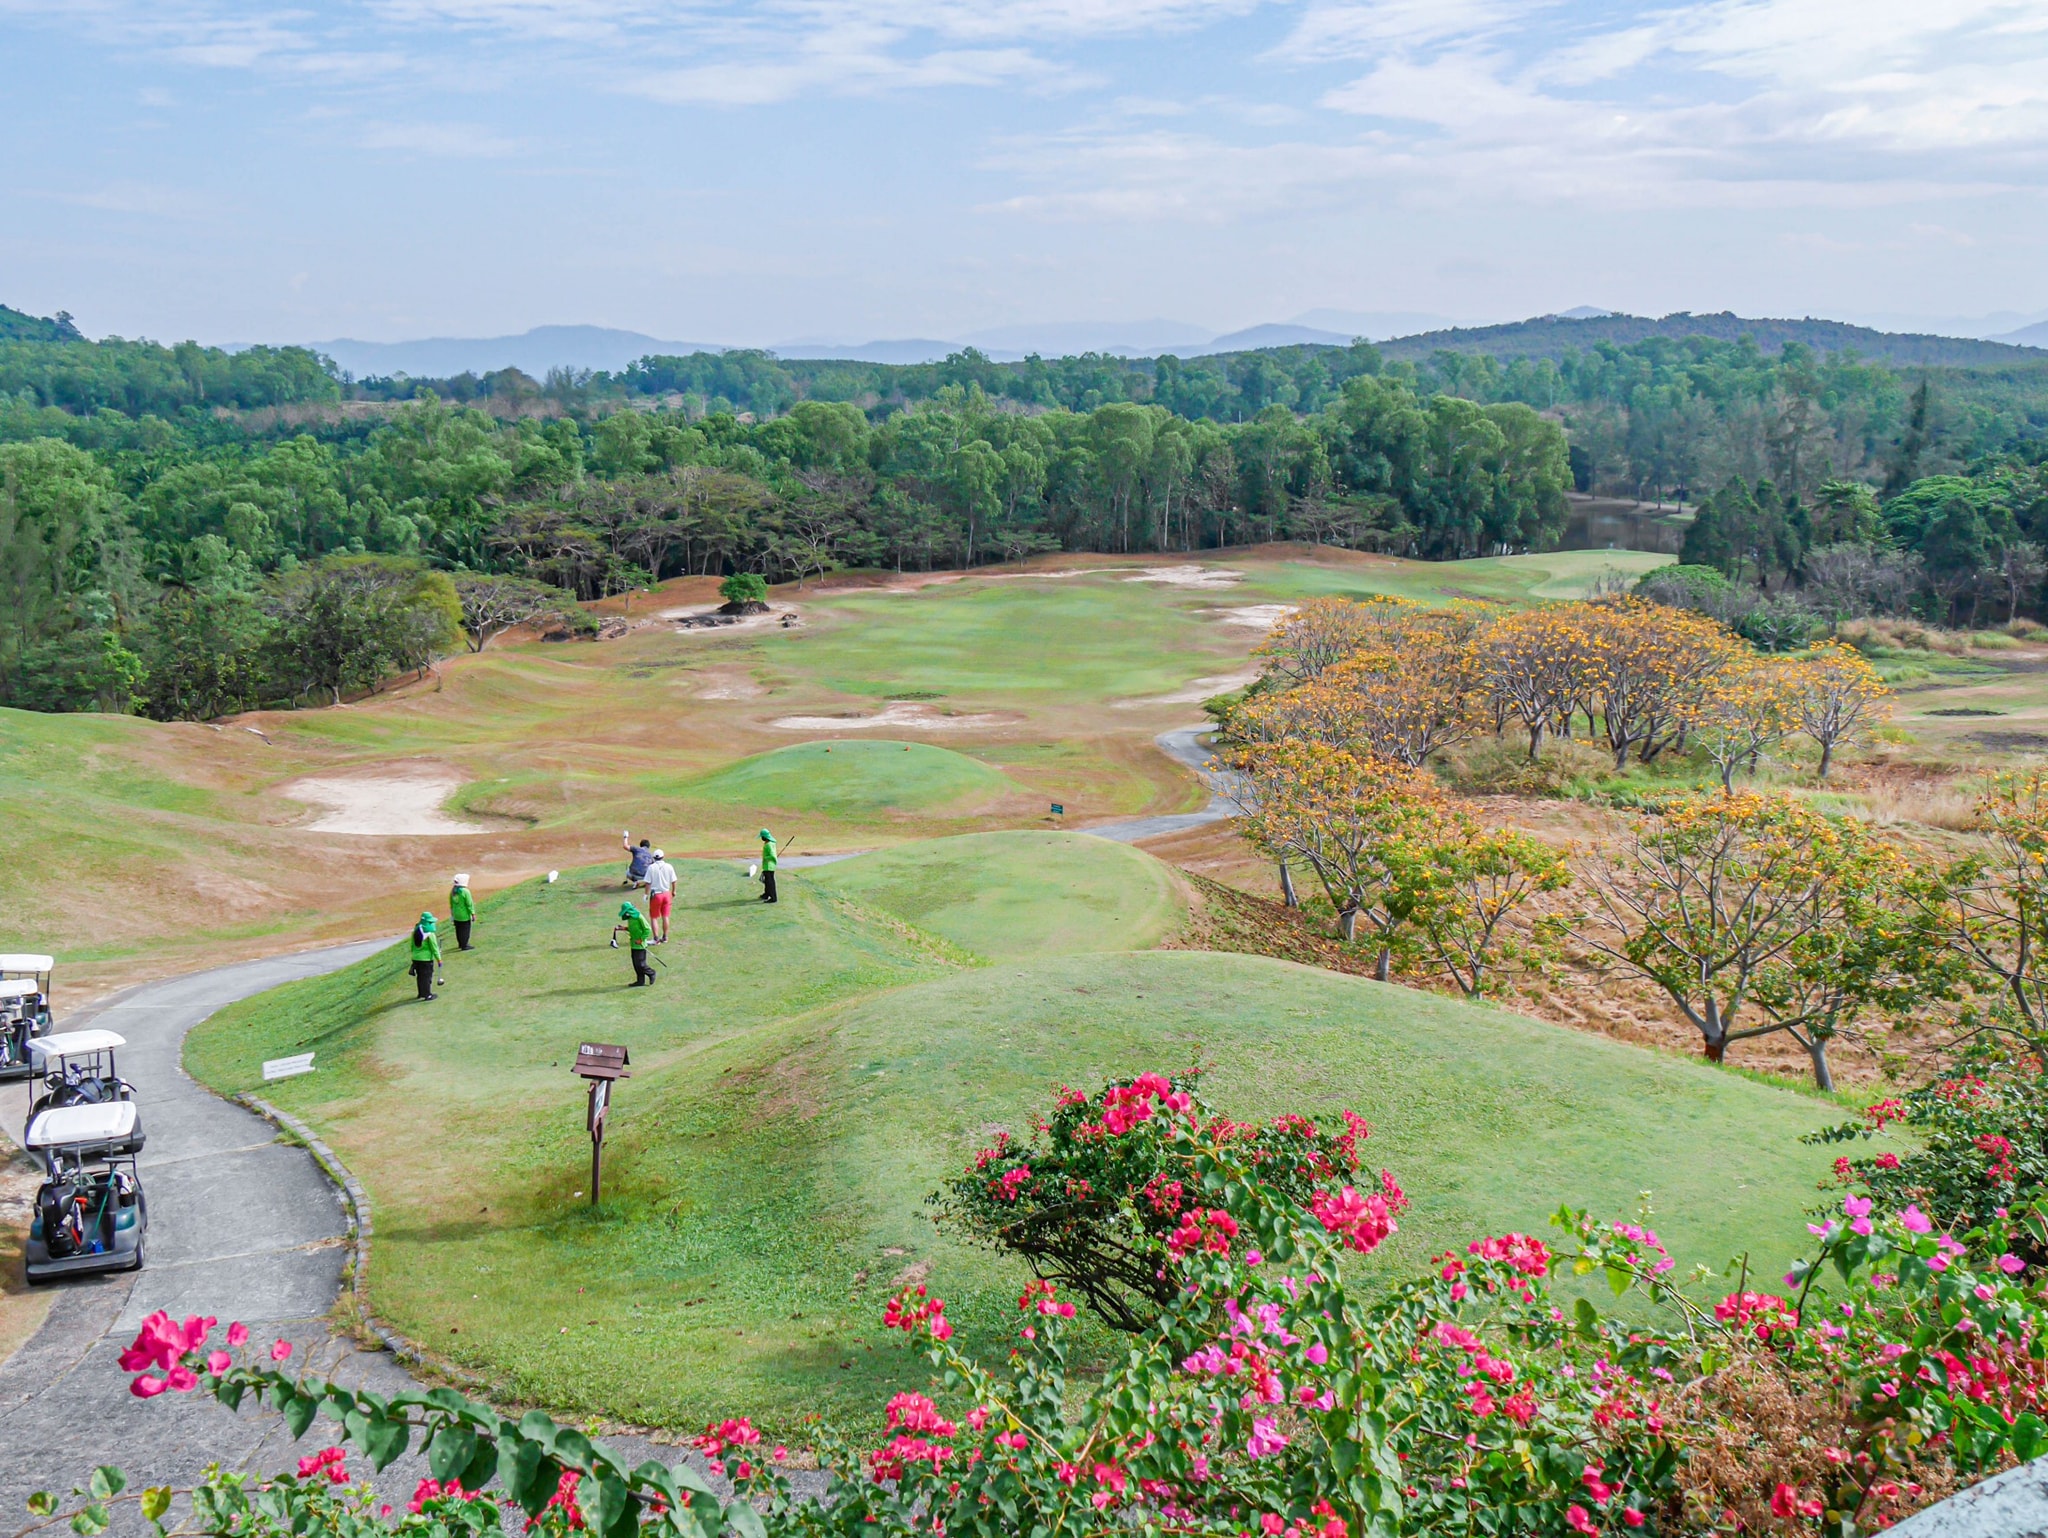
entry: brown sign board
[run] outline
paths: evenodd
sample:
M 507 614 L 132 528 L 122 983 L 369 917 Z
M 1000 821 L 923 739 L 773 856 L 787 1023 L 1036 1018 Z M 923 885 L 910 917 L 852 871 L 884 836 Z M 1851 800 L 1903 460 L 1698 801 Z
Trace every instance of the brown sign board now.
M 579 1047 L 573 1070 L 577 1075 L 590 1079 L 613 1080 L 631 1076 L 626 1070 L 629 1063 L 628 1049 L 624 1046 L 592 1043 L 583 1043 Z

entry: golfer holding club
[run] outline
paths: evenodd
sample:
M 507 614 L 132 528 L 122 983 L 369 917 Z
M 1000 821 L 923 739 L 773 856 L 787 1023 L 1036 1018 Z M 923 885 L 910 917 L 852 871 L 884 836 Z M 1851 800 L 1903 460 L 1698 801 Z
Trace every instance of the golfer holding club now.
M 418 1001 L 430 1001 L 438 997 L 434 990 L 436 969 L 442 958 L 433 915 L 428 911 L 422 915 L 410 934 L 410 965 L 416 980 Z
M 631 986 L 651 985 L 657 981 L 657 976 L 649 961 L 647 946 L 653 931 L 649 923 L 632 901 L 621 902 L 619 913 L 620 922 L 614 926 L 612 933 L 612 946 L 617 948 L 619 932 L 626 933 L 636 979 Z
M 763 887 L 760 901 L 772 904 L 778 902 L 776 881 L 777 861 L 777 847 L 775 839 L 769 830 L 764 828 L 759 831 L 762 848 L 759 868 Z

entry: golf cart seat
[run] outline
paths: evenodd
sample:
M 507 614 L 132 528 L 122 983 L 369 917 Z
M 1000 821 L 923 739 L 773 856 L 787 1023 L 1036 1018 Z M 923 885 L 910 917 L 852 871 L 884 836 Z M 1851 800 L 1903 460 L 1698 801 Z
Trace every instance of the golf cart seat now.
M 63 1160 L 80 1161 L 134 1156 L 146 1143 L 137 1107 L 131 1099 L 109 1103 L 72 1105 L 42 1110 L 31 1117 L 24 1140 L 26 1149 L 54 1167 Z

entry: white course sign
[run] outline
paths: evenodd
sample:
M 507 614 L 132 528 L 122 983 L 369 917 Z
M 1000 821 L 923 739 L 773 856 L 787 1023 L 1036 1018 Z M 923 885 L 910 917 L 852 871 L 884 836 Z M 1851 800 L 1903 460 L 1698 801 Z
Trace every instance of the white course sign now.
M 281 1079 L 314 1071 L 314 1052 L 301 1054 L 273 1060 L 266 1060 L 262 1067 L 262 1076 L 265 1081 Z

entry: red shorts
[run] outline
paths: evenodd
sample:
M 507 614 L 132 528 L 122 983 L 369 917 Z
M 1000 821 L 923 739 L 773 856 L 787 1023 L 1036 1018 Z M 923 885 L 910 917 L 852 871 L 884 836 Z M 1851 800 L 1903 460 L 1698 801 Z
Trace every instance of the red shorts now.
M 649 899 L 649 913 L 651 918 L 665 918 L 670 915 L 672 903 L 672 891 L 662 893 L 651 893 Z

